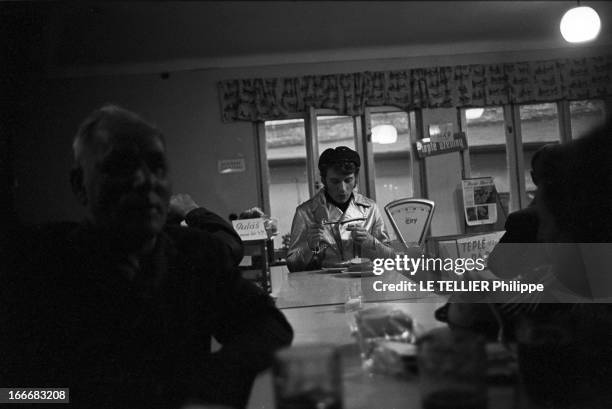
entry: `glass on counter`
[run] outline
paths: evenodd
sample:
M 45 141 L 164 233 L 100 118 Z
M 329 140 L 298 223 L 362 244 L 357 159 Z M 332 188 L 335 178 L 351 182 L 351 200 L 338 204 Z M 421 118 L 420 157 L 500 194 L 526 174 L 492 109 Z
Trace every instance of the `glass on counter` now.
M 279 351 L 276 355 L 273 367 L 275 396 L 276 396 L 276 409 L 342 409 L 342 388 L 341 369 L 339 352 L 334 346 L 326 344 L 312 344 L 310 345 L 298 345 Z
M 361 285 L 361 280 L 349 281 L 345 289 L 345 313 L 347 322 L 352 336 L 356 336 L 358 330 L 356 320 L 357 315 L 363 308 L 363 297 Z
M 264 226 L 269 239 L 271 239 L 278 235 L 278 220 L 277 218 L 273 218 L 269 217 L 271 218 L 265 218 L 264 222 Z
M 423 409 L 487 409 L 486 369 L 487 364 L 484 338 L 472 332 L 464 330 L 454 330 L 445 327 L 434 329 L 419 339 L 417 360 L 419 372 L 419 378 Z
M 371 305 L 356 312 L 355 315 L 353 336 L 355 336 L 360 349 L 363 369 L 370 372 L 398 375 L 407 374 L 409 363 L 414 357 L 414 344 L 415 338 L 414 323 L 411 317 L 403 311 L 396 309 L 391 305 Z

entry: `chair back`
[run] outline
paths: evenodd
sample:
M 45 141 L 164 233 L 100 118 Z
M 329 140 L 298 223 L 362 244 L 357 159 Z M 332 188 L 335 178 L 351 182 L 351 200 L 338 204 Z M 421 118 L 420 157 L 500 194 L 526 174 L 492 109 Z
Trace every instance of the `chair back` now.
M 424 199 L 406 198 L 397 200 L 389 203 L 384 207 L 385 211 L 389 218 L 392 226 L 399 240 L 407 247 L 422 246 L 434 212 L 435 204 L 433 201 Z

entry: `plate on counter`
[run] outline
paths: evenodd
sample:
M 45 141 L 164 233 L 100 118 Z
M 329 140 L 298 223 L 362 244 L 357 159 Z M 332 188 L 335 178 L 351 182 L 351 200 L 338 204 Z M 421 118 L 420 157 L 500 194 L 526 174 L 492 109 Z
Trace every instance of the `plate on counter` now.
M 322 267 L 323 269 L 334 268 L 347 268 L 352 265 L 351 264 L 350 261 L 332 262 L 333 263 L 325 262 L 324 260 Z
M 353 277 L 357 278 L 370 277 L 376 276 L 375 275 L 372 270 L 369 270 L 365 271 L 345 271 L 340 274 L 344 277 Z
M 347 271 L 347 267 L 322 267 L 322 269 L 317 271 L 317 273 L 322 274 L 333 274 L 342 273 Z

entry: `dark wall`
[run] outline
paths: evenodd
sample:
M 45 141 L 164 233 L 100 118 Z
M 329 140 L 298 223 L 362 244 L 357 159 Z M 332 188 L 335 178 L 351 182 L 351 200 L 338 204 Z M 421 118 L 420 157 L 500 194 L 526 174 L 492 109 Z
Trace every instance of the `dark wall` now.
M 23 3 L 0 3 L 0 20 L 1 62 L 3 73 L 0 78 L 0 225 L 4 229 L 18 222 L 15 209 L 14 145 L 23 132 L 23 125 L 36 116 L 35 103 L 42 80 L 43 66 L 43 33 L 45 29 L 45 17 L 50 5 L 21 2 Z

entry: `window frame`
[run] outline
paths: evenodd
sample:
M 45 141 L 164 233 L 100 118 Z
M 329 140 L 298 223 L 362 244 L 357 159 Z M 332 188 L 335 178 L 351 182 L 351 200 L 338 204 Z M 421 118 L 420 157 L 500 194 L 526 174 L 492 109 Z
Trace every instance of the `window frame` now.
M 504 104 L 503 108 L 504 126 L 506 141 L 505 149 L 506 153 L 506 166 L 508 174 L 509 190 L 509 213 L 526 207 L 531 203 L 527 195 L 525 179 L 525 168 L 530 165 L 524 163 L 524 149 L 528 146 L 538 146 L 539 142 L 523 143 L 520 113 L 520 106 L 530 104 Z M 557 117 L 559 129 L 559 143 L 566 143 L 574 139 L 572 132 L 570 108 L 570 100 L 555 101 L 557 108 Z M 464 152 L 464 169 L 465 177 L 470 177 L 471 171 L 470 152 L 492 152 L 497 149 L 501 149 L 501 145 L 485 145 L 472 148 L 468 147 Z M 465 114 L 466 108 L 458 108 L 459 121 L 462 131 L 467 132 L 467 120 Z M 612 98 L 603 98 L 604 104 L 604 116 L 609 120 L 612 114 Z M 542 146 L 549 142 L 541 142 Z
M 366 196 L 376 200 L 375 182 L 376 178 L 371 133 L 371 115 L 376 113 L 399 112 L 404 112 L 409 116 L 410 136 L 411 148 L 415 144 L 418 137 L 418 124 L 413 124 L 413 117 L 410 111 L 391 106 L 382 106 L 378 107 L 367 107 L 363 114 L 352 116 L 356 150 L 362 159 L 359 175 L 359 183 L 360 189 Z M 282 119 L 304 119 L 304 124 L 306 155 L 306 166 L 309 194 L 311 198 L 316 194 L 315 185 L 319 178 L 317 163 L 320 154 L 318 133 L 317 118 L 324 116 L 347 116 L 330 109 L 317 109 L 310 107 L 306 113 L 291 115 Z M 264 212 L 270 215 L 270 171 L 267 153 L 267 145 L 265 127 L 266 121 L 258 121 L 254 125 L 256 161 L 257 167 L 258 199 Z M 414 197 L 422 197 L 424 183 L 423 178 L 422 162 L 416 157 L 414 149 L 410 149 L 410 156 Z
M 424 135 L 422 112 L 418 109 L 408 111 L 392 106 L 366 107 L 363 114 L 352 116 L 354 129 L 355 146 L 362 159 L 362 164 L 359 175 L 360 188 L 365 195 L 376 201 L 375 182 L 376 178 L 374 161 L 371 128 L 371 115 L 376 113 L 397 112 L 405 112 L 409 115 L 410 137 L 411 148 Z M 522 138 L 520 112 L 520 104 L 506 104 L 501 106 L 503 110 L 506 159 L 509 187 L 509 213 L 529 206 L 524 175 L 525 167 L 530 165 L 524 163 L 524 151 L 525 145 Z M 306 113 L 290 115 L 282 119 L 304 119 L 306 151 L 306 165 L 310 198 L 316 194 L 315 183 L 319 179 L 317 161 L 320 154 L 318 150 L 318 137 L 317 116 L 347 116 L 330 109 L 317 109 L 310 107 Z M 254 123 L 256 162 L 256 173 L 258 197 L 261 208 L 270 215 L 270 172 L 268 163 L 265 128 L 265 121 Z M 415 150 L 411 149 L 410 153 L 413 189 L 413 197 L 429 198 L 424 162 L 416 157 Z M 573 140 L 571 125 L 570 100 L 554 101 L 557 105 L 560 144 Z M 470 147 L 462 152 L 462 174 L 464 178 L 471 178 Z M 612 117 L 612 97 L 601 98 L 604 102 L 604 118 L 609 121 Z M 465 115 L 465 108 L 456 108 L 461 131 L 467 131 L 467 121 Z M 473 147 L 473 151 L 490 152 L 502 148 L 502 144 Z

